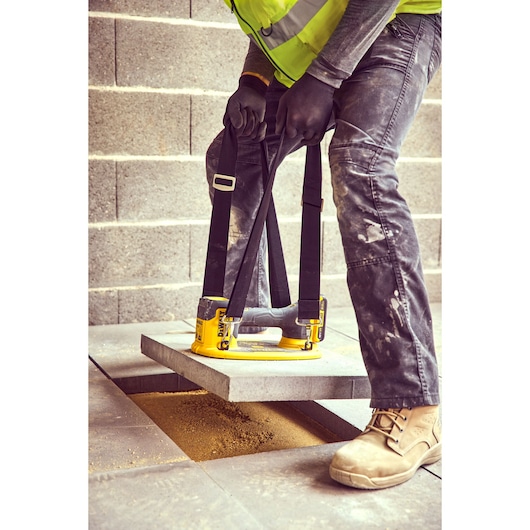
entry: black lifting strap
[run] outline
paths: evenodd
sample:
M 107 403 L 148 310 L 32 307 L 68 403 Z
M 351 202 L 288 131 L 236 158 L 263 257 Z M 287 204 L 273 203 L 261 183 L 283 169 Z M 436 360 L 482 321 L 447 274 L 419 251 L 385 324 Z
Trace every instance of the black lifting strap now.
M 261 146 L 264 191 L 227 308 L 226 316 L 230 318 L 241 318 L 244 312 L 246 299 L 253 274 L 262 233 L 266 221 L 269 255 L 269 270 L 272 307 L 287 307 L 291 302 L 283 252 L 272 194 L 272 189 L 277 168 L 279 164 L 279 157 L 275 155 L 269 167 L 267 163 L 267 145 L 262 141 Z M 321 153 L 319 145 L 307 147 L 302 203 L 302 227 L 300 257 L 300 271 L 298 317 L 301 322 L 319 319 L 320 297 L 320 264 L 321 218 L 322 200 L 321 196 L 322 180 Z M 203 296 L 224 296 L 224 284 L 232 194 L 235 188 L 235 170 L 237 155 L 237 138 L 232 127 L 226 127 L 223 139 L 218 169 L 213 182 L 215 188 L 203 288 Z M 281 136 L 277 153 L 281 151 L 284 135 Z
M 280 308 L 289 306 L 291 303 L 291 299 L 286 269 L 284 256 L 273 196 L 271 195 L 266 221 L 267 233 L 268 259 L 269 277 L 271 304 L 272 308 Z M 266 184 L 272 173 L 275 163 L 273 160 L 270 167 L 267 166 L 268 155 L 266 143 L 262 141 L 262 149 L 263 187 L 266 188 Z M 283 136 L 280 142 L 280 148 L 283 142 Z
M 298 318 L 301 324 L 308 324 L 310 320 L 319 320 L 320 314 L 320 263 L 321 221 L 322 199 L 321 195 L 322 183 L 322 173 L 320 144 L 307 147 L 302 203 L 303 207 L 302 216 Z M 279 158 L 275 158 L 269 172 L 269 176 L 258 212 L 243 260 L 227 309 L 226 316 L 230 317 L 241 318 L 244 310 L 244 304 L 254 266 L 260 239 L 263 228 L 263 220 L 265 209 L 274 210 L 271 194 L 276 170 L 279 164 Z M 283 267 L 282 277 L 287 285 L 287 278 L 283 261 L 283 254 L 281 254 Z M 284 304 L 272 307 L 285 307 L 291 303 L 289 301 Z M 283 135 L 278 150 L 280 151 L 283 140 Z M 267 223 L 267 231 L 271 230 Z M 279 236 L 273 238 L 279 241 Z M 270 250 L 270 254 L 277 253 Z
M 307 146 L 305 171 L 302 200 L 303 207 L 302 214 L 299 290 L 298 317 L 300 323 L 309 320 L 319 319 L 320 295 L 321 224 L 322 196 L 322 172 L 320 144 Z
M 261 237 L 266 219 L 274 217 L 272 224 L 272 232 L 269 237 L 276 234 L 278 238 L 274 237 L 272 241 L 279 241 L 279 237 L 274 206 L 272 200 L 272 191 L 276 170 L 279 164 L 280 156 L 275 156 L 269 169 L 266 162 L 267 158 L 266 148 L 262 141 L 262 162 L 264 177 L 267 176 L 262 197 L 245 251 L 227 308 L 226 314 L 227 318 L 241 318 L 243 314 L 247 295 L 253 274 Z M 288 288 L 287 279 L 285 268 L 278 267 L 278 260 L 276 260 L 275 281 L 279 280 L 277 274 L 283 277 L 280 283 Z M 274 248 L 269 248 L 269 256 L 273 255 L 278 256 L 281 245 Z M 284 136 L 282 133 L 276 154 L 280 153 L 283 143 Z M 287 304 L 273 307 L 283 307 L 290 304 L 290 300 Z M 282 252 L 280 261 L 284 262 Z M 271 289 L 271 296 L 275 290 Z M 270 277 L 271 284 L 274 278 Z M 288 292 L 286 296 L 290 299 Z
M 235 132 L 232 127 L 227 127 L 224 132 L 218 168 L 213 180 L 214 194 L 204 277 L 202 297 L 209 296 L 223 297 L 229 229 L 230 211 L 233 191 L 235 187 L 235 168 L 237 157 L 237 140 Z
M 233 128 L 228 126 L 224 133 L 218 168 L 213 181 L 214 195 L 202 296 L 224 296 L 224 287 L 232 194 L 236 185 L 235 172 L 237 156 L 237 138 Z M 271 303 L 272 307 L 285 307 L 291 304 L 288 282 L 276 213 L 272 197 L 269 192 L 269 205 L 266 218 L 269 266 Z M 243 259 L 234 287 L 236 297 L 243 297 L 243 310 L 249 287 L 253 266 L 249 275 L 246 269 L 249 265 L 249 257 Z M 267 162 L 267 148 L 265 142 L 261 142 L 261 149 L 264 189 L 268 181 L 270 172 Z M 236 290 L 236 286 L 241 284 L 240 276 L 247 277 L 249 284 Z M 258 245 L 263 227 L 262 223 L 261 231 L 257 237 Z M 245 256 L 252 256 L 247 247 Z M 257 246 L 254 255 L 254 264 L 257 253 Z M 247 263 L 242 274 L 243 263 Z M 257 229 L 252 232 L 258 234 Z M 234 296 L 233 292 L 230 299 Z

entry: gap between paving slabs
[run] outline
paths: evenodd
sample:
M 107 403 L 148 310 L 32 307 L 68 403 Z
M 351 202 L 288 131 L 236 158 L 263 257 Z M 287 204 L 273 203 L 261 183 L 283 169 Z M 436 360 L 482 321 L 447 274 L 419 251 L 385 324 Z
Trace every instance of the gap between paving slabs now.
M 129 398 L 141 409 L 194 461 L 203 461 L 287 449 L 312 446 L 341 441 L 341 437 L 327 429 L 286 402 L 269 402 L 231 403 L 203 389 L 183 392 L 157 392 L 130 394 Z

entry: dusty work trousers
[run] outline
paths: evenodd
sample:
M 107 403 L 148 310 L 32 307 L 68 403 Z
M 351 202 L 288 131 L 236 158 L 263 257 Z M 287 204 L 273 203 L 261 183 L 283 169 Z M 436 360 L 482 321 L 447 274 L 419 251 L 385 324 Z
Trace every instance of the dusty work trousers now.
M 398 190 L 398 178 L 395 168 L 401 146 L 419 108 L 426 88 L 439 66 L 441 59 L 441 15 L 406 15 L 399 15 L 389 23 L 367 52 L 351 76 L 335 93 L 334 117 L 330 127 L 335 129 L 328 151 L 334 199 L 347 267 L 347 281 L 358 324 L 360 344 L 371 387 L 371 407 L 396 408 L 439 404 L 439 385 L 430 309 L 422 269 L 418 241 L 408 205 Z M 233 206 L 224 296 L 230 294 L 250 232 L 262 191 L 260 144 L 240 141 L 236 174 L 237 182 L 232 201 Z M 263 240 L 246 306 L 266 306 L 269 297 Z M 274 133 L 278 101 L 287 88 L 274 81 L 267 91 L 267 143 L 271 157 L 276 154 L 280 139 Z M 213 142 L 207 153 L 207 176 L 210 182 L 217 168 L 222 137 L 222 131 Z M 281 158 L 301 147 L 300 139 L 286 139 L 279 154 Z

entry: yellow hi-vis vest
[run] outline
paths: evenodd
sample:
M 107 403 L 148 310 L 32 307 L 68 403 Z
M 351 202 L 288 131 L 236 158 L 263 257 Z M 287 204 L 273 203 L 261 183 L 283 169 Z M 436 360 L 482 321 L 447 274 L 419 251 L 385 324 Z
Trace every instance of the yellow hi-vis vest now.
M 262 50 L 276 69 L 275 76 L 281 83 L 289 87 L 302 76 L 313 60 L 321 51 L 335 30 L 345 11 L 349 0 L 224 0 L 236 16 L 241 28 Z M 395 12 L 422 13 L 437 13 L 441 11 L 441 0 L 401 0 Z
M 275 76 L 281 83 L 289 87 L 300 78 L 314 59 L 322 49 L 334 31 L 344 13 L 349 0 L 224 0 L 236 16 L 242 29 L 262 50 L 276 69 Z

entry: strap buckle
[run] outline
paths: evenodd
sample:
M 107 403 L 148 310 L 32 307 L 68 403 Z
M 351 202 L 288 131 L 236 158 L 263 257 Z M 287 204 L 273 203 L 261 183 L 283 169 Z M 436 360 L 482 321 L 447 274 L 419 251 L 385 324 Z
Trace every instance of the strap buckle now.
M 217 190 L 224 191 L 230 191 L 230 192 L 234 191 L 235 187 L 236 177 L 232 176 L 215 173 L 213 180 L 213 188 Z

